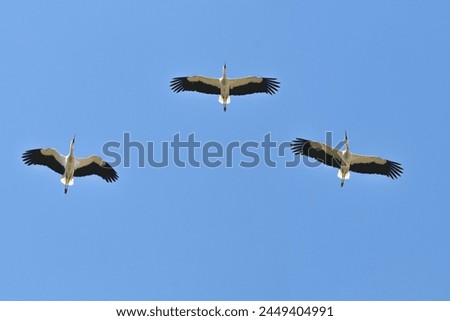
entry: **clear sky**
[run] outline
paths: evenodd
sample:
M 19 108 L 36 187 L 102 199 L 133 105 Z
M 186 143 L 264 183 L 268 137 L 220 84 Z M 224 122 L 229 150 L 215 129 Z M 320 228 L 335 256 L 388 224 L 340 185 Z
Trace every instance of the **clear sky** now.
M 450 2 L 446 1 L 143 1 L 0 1 L 0 130 L 2 151 L 0 221 L 0 300 L 450 300 L 450 214 L 449 207 L 448 132 L 450 100 Z M 114 159 L 103 152 L 107 142 L 121 143 L 114 151 L 124 157 L 124 136 L 143 144 L 154 141 L 156 158 L 160 157 L 162 142 L 170 142 L 177 134 L 184 142 L 191 133 L 202 145 L 213 140 L 226 147 L 230 142 L 258 142 L 251 151 L 261 157 L 256 168 L 240 168 L 238 162 L 253 160 L 234 149 L 233 167 L 176 167 L 171 156 L 166 168 L 139 167 L 138 148 L 131 148 L 130 166 L 116 165 L 120 180 L 109 185 L 98 177 L 77 178 L 66 196 L 57 174 L 42 166 L 24 166 L 20 155 L 29 148 L 54 147 L 66 155 L 72 135 L 77 134 L 75 152 L 79 157 L 97 153 L 111 163 Z M 377 155 L 403 164 L 404 174 L 398 181 L 376 175 L 354 174 L 341 189 L 336 168 L 297 166 L 287 169 L 284 162 L 294 160 L 289 149 L 284 157 L 271 153 L 275 168 L 265 165 L 261 143 L 267 133 L 278 144 L 299 137 L 323 142 L 330 131 L 336 144 L 347 130 L 352 152 Z M 168 86 L 172 77 L 200 74 L 218 78 L 226 60 L 229 78 L 253 75 L 278 78 L 282 84 L 278 94 L 234 97 L 225 114 L 215 96 L 192 93 L 173 93 Z M 196 149 L 194 157 L 201 161 L 203 151 Z M 188 159 L 186 150 L 179 157 Z

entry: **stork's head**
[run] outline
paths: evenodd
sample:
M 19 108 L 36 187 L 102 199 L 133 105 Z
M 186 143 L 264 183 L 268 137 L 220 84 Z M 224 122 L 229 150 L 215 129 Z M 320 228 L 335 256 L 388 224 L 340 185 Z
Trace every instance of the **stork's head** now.
M 222 69 L 222 77 L 226 77 L 226 67 L 227 69 L 226 64 L 226 60 L 225 62 Z
M 72 140 L 71 141 L 70 148 L 72 151 L 75 143 L 75 141 L 76 136 L 75 134 Z

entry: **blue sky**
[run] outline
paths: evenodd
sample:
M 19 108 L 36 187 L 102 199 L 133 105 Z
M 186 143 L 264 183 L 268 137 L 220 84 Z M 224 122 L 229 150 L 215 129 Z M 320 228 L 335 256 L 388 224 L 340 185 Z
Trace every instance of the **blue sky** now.
M 207 1 L 1 1 L 0 5 L 0 132 L 2 140 L 0 235 L 0 300 L 450 300 L 450 218 L 447 199 L 450 174 L 439 160 L 450 157 L 447 146 L 450 98 L 450 3 L 446 1 Z M 109 185 L 97 177 L 79 178 L 65 196 L 57 174 L 42 166 L 26 167 L 20 157 L 27 148 L 54 147 L 66 155 L 72 135 L 77 134 L 75 152 L 77 156 L 103 155 L 102 146 L 109 141 L 123 142 L 124 133 L 128 133 L 133 141 L 162 143 L 178 133 L 184 141 L 191 132 L 201 142 L 261 142 L 268 132 L 276 142 L 287 142 L 296 137 L 324 141 L 326 132 L 332 132 L 334 143 L 342 139 L 346 129 L 353 152 L 380 156 L 402 163 L 405 175 L 394 181 L 382 176 L 354 174 L 342 189 L 334 168 L 297 166 L 291 169 L 281 165 L 293 156 L 273 157 L 279 166 L 271 168 L 262 164 L 256 167 L 178 168 L 171 163 L 167 168 L 138 167 L 137 152 L 132 150 L 130 167 L 117 166 L 119 181 Z M 171 92 L 169 82 L 172 77 L 199 74 L 218 77 L 226 60 L 229 78 L 253 75 L 279 78 L 282 86 L 277 94 L 234 97 L 225 114 L 215 96 Z

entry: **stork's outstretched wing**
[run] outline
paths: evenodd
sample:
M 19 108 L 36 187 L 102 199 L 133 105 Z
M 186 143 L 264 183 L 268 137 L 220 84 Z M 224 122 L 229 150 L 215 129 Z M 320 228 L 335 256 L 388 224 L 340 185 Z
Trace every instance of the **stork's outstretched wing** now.
M 115 182 L 118 178 L 118 174 L 107 162 L 103 161 L 100 157 L 94 155 L 89 157 L 79 159 L 74 172 L 74 176 L 78 177 L 92 175 L 97 175 L 99 176 L 108 182 Z
M 64 166 L 65 162 L 65 157 L 58 153 L 55 149 L 51 148 L 47 148 L 45 149 L 35 149 L 26 151 L 22 156 L 23 161 L 27 165 L 43 165 L 48 167 L 54 171 L 62 175 L 65 170 Z
M 354 172 L 370 174 L 378 174 L 387 176 L 393 179 L 400 177 L 402 175 L 403 171 L 401 164 L 378 157 L 374 156 L 369 156 L 354 154 L 352 154 L 352 159 L 350 167 L 350 170 Z
M 279 80 L 278 82 L 276 78 L 266 78 L 250 76 L 243 78 L 229 79 L 230 87 L 230 95 L 244 95 L 256 93 L 266 93 L 271 95 L 275 94 L 278 90 L 280 86 Z
M 329 166 L 340 168 L 341 164 L 341 152 L 325 144 L 318 142 L 307 140 L 300 138 L 296 138 L 291 144 L 291 148 L 294 154 L 306 155 L 315 159 Z
M 211 94 L 216 94 L 216 95 L 220 94 L 220 83 L 219 79 L 202 76 L 193 76 L 189 77 L 179 77 L 173 78 L 171 82 L 170 81 L 170 86 L 173 91 L 177 93 L 183 91 L 194 91 L 202 93 Z

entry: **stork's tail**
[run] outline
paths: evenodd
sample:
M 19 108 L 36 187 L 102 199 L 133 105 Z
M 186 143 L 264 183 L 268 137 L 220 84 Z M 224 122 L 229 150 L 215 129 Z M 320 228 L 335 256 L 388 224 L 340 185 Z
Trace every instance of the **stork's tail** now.
M 63 175 L 60 180 L 62 184 L 68 186 L 72 186 L 74 183 L 74 179 L 72 178 L 69 180 L 67 180 Z
M 345 186 L 344 185 L 345 180 L 348 180 L 350 177 L 350 173 L 351 172 L 347 171 L 344 176 L 341 169 L 340 168 L 337 175 L 341 180 L 341 187 Z
M 73 185 L 74 183 L 74 179 L 72 178 L 69 180 L 67 180 L 63 175 L 60 180 L 63 185 L 65 186 L 64 191 L 65 195 L 67 193 L 68 189 L 68 187 Z
M 225 113 L 226 111 L 227 104 L 230 104 L 230 100 L 231 102 L 229 95 L 225 101 L 222 96 L 223 95 L 219 95 L 219 103 L 223 105 L 224 111 Z

